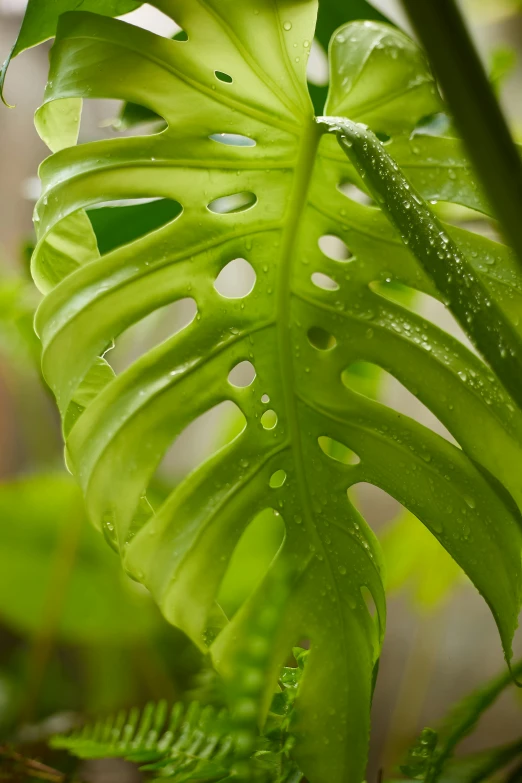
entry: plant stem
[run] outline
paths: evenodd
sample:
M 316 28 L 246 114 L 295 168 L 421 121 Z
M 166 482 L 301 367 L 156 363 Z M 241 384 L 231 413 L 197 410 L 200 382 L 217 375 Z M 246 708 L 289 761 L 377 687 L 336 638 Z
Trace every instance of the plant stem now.
M 21 711 L 21 722 L 28 722 L 34 718 L 39 694 L 53 649 L 56 634 L 62 613 L 68 586 L 73 570 L 84 519 L 82 510 L 75 501 L 71 509 L 70 521 L 65 525 L 58 541 L 53 562 L 53 566 L 42 612 L 42 624 L 32 643 L 29 655 L 25 702 Z
M 462 16 L 454 0 L 401 0 L 431 61 L 457 125 L 493 208 L 504 230 L 506 239 L 513 248 L 522 266 L 522 233 L 521 226 L 522 204 L 522 161 L 518 150 L 512 139 L 508 126 Z
M 30 778 L 48 781 L 51 783 L 64 783 L 65 779 L 65 774 L 42 763 L 34 759 L 28 758 L 8 747 L 0 747 L 0 759 L 17 765 L 13 772 L 19 771 L 28 774 Z M 2 760 L 2 767 L 4 763 Z

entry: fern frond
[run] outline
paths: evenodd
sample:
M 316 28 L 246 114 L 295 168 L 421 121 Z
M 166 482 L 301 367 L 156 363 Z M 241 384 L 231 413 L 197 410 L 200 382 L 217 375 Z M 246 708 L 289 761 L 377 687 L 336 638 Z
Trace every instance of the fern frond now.
M 140 764 L 146 771 L 157 771 L 159 775 L 179 782 L 193 778 L 201 780 L 219 780 L 228 775 L 234 754 L 234 742 L 229 733 L 230 725 L 227 712 L 211 706 L 202 707 L 198 702 L 193 702 L 187 707 L 180 703 L 175 704 L 169 714 L 165 700 L 156 704 L 150 703 L 141 711 L 135 708 L 85 726 L 81 730 L 65 736 L 61 735 L 53 738 L 50 743 L 53 748 L 66 750 L 79 758 L 90 759 L 117 757 Z
M 175 703 L 169 714 L 166 701 L 148 704 L 141 710 L 134 708 L 88 724 L 71 734 L 54 736 L 50 743 L 52 748 L 64 750 L 82 759 L 119 758 L 139 764 L 142 771 L 154 773 L 154 779 L 168 779 L 174 783 L 183 783 L 188 780 L 217 781 L 240 778 L 241 769 L 245 771 L 244 727 L 227 709 L 201 705 L 197 700 L 189 704 Z M 280 680 L 280 689 L 274 696 L 263 735 L 256 733 L 249 741 L 249 778 L 257 783 L 299 783 L 303 775 L 290 756 L 294 741 L 290 729 L 294 705 L 308 652 L 296 647 L 293 652 L 299 666 L 283 668 Z
M 424 778 L 436 751 L 438 739 L 438 734 L 433 730 L 429 728 L 424 728 L 415 744 L 409 751 L 406 763 L 399 768 L 408 778 L 418 779 Z

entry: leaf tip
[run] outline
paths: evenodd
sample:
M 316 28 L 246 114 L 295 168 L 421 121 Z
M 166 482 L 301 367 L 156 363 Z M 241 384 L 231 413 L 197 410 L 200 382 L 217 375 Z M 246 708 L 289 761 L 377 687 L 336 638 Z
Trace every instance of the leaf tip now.
M 8 108 L 15 108 L 14 104 L 12 105 L 6 101 L 4 94 L 4 88 L 7 71 L 14 53 L 16 44 L 13 46 L 6 59 L 3 63 L 0 69 L 0 99 L 4 105 Z

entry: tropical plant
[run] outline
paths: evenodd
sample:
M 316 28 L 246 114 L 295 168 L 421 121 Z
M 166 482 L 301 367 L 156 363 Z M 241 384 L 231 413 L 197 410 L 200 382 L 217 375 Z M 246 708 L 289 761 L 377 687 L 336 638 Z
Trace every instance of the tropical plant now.
M 210 653 L 227 681 L 232 680 L 246 630 L 262 611 L 282 569 L 290 574 L 290 596 L 270 649 L 265 681 L 254 709 L 263 724 L 282 664 L 297 641 L 309 638 L 311 649 L 294 712 L 295 760 L 312 782 L 360 781 L 364 775 L 372 691 L 385 625 L 382 556 L 374 535 L 348 498 L 347 490 L 363 481 L 383 488 L 423 522 L 470 578 L 493 611 L 508 662 L 522 592 L 519 460 L 521 455 L 521 277 L 518 263 L 507 246 L 440 222 L 428 202 L 449 202 L 492 215 L 459 141 L 450 131 L 438 136 L 429 120 L 446 111 L 423 53 L 406 35 L 379 21 L 353 22 L 338 29 L 330 44 L 330 87 L 323 118 L 316 119 L 306 84 L 306 66 L 316 23 L 317 1 L 157 0 L 154 5 L 177 22 L 185 34 L 169 41 L 110 17 L 129 5 L 104 6 L 105 16 L 84 11 L 57 15 L 74 4 L 63 2 L 48 11 L 32 0 L 15 53 L 56 32 L 45 100 L 35 119 L 40 134 L 54 153 L 41 167 L 43 193 L 34 213 L 38 240 L 32 263 L 34 279 L 45 296 L 35 322 L 43 345 L 43 372 L 62 414 L 68 464 L 83 488 L 90 518 L 120 554 L 126 571 L 148 587 L 167 619 Z M 235 403 L 245 426 L 236 438 L 189 476 L 155 511 L 145 494 L 168 447 L 192 421 L 227 399 Z M 249 522 L 269 506 L 284 518 L 285 541 L 265 576 L 233 618 L 226 618 L 216 600 L 230 560 Z M 197 304 L 194 321 L 116 376 L 107 350 L 126 330 L 156 310 L 190 296 Z M 84 98 L 118 99 L 144 108 L 165 121 L 159 132 L 75 146 Z M 416 422 L 366 397 L 356 377 L 369 365 L 387 371 L 431 409 L 459 443 L 457 447 Z M 417 313 L 397 293 L 397 284 L 440 300 L 454 314 L 483 358 Z M 219 293 L 223 270 L 240 257 L 256 283 L 234 300 Z M 130 199 L 156 199 L 155 205 L 120 204 Z M 251 370 L 250 383 L 238 379 L 236 367 Z M 137 218 L 152 209 L 157 218 L 142 222 Z M 101 10 L 95 0 L 83 9 Z M 120 229 L 111 234 L 112 216 Z

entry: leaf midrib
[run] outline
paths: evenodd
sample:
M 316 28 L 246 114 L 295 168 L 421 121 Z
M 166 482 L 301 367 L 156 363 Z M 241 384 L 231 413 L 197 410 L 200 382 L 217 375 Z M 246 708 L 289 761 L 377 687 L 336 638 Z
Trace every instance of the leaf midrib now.
M 305 529 L 307 534 L 313 538 L 321 553 L 322 562 L 329 571 L 330 580 L 338 607 L 342 605 L 343 597 L 339 589 L 327 549 L 316 525 L 307 482 L 302 445 L 301 430 L 298 418 L 296 402 L 299 398 L 295 384 L 293 368 L 294 359 L 291 326 L 291 301 L 293 294 L 291 283 L 294 262 L 296 258 L 299 234 L 306 206 L 309 202 L 309 194 L 319 149 L 322 133 L 319 125 L 315 123 L 315 117 L 304 123 L 294 185 L 290 200 L 290 207 L 283 236 L 276 316 L 276 325 L 279 350 L 279 357 L 285 408 L 288 425 L 290 445 Z M 343 640 L 343 644 L 348 648 L 349 641 L 343 612 L 339 611 L 339 627 Z M 349 767 L 350 751 L 346 748 L 344 763 L 345 769 Z
M 311 513 L 311 505 L 308 491 L 302 451 L 300 429 L 295 406 L 295 380 L 293 370 L 293 355 L 290 322 L 291 282 L 293 267 L 300 227 L 312 180 L 320 137 L 320 128 L 311 120 L 304 125 L 293 188 L 291 195 L 288 216 L 285 222 L 281 252 L 281 266 L 278 284 L 278 295 L 276 311 L 276 324 L 284 402 L 294 463 L 296 468 L 296 476 L 304 514 L 308 519 L 310 529 L 316 532 Z

